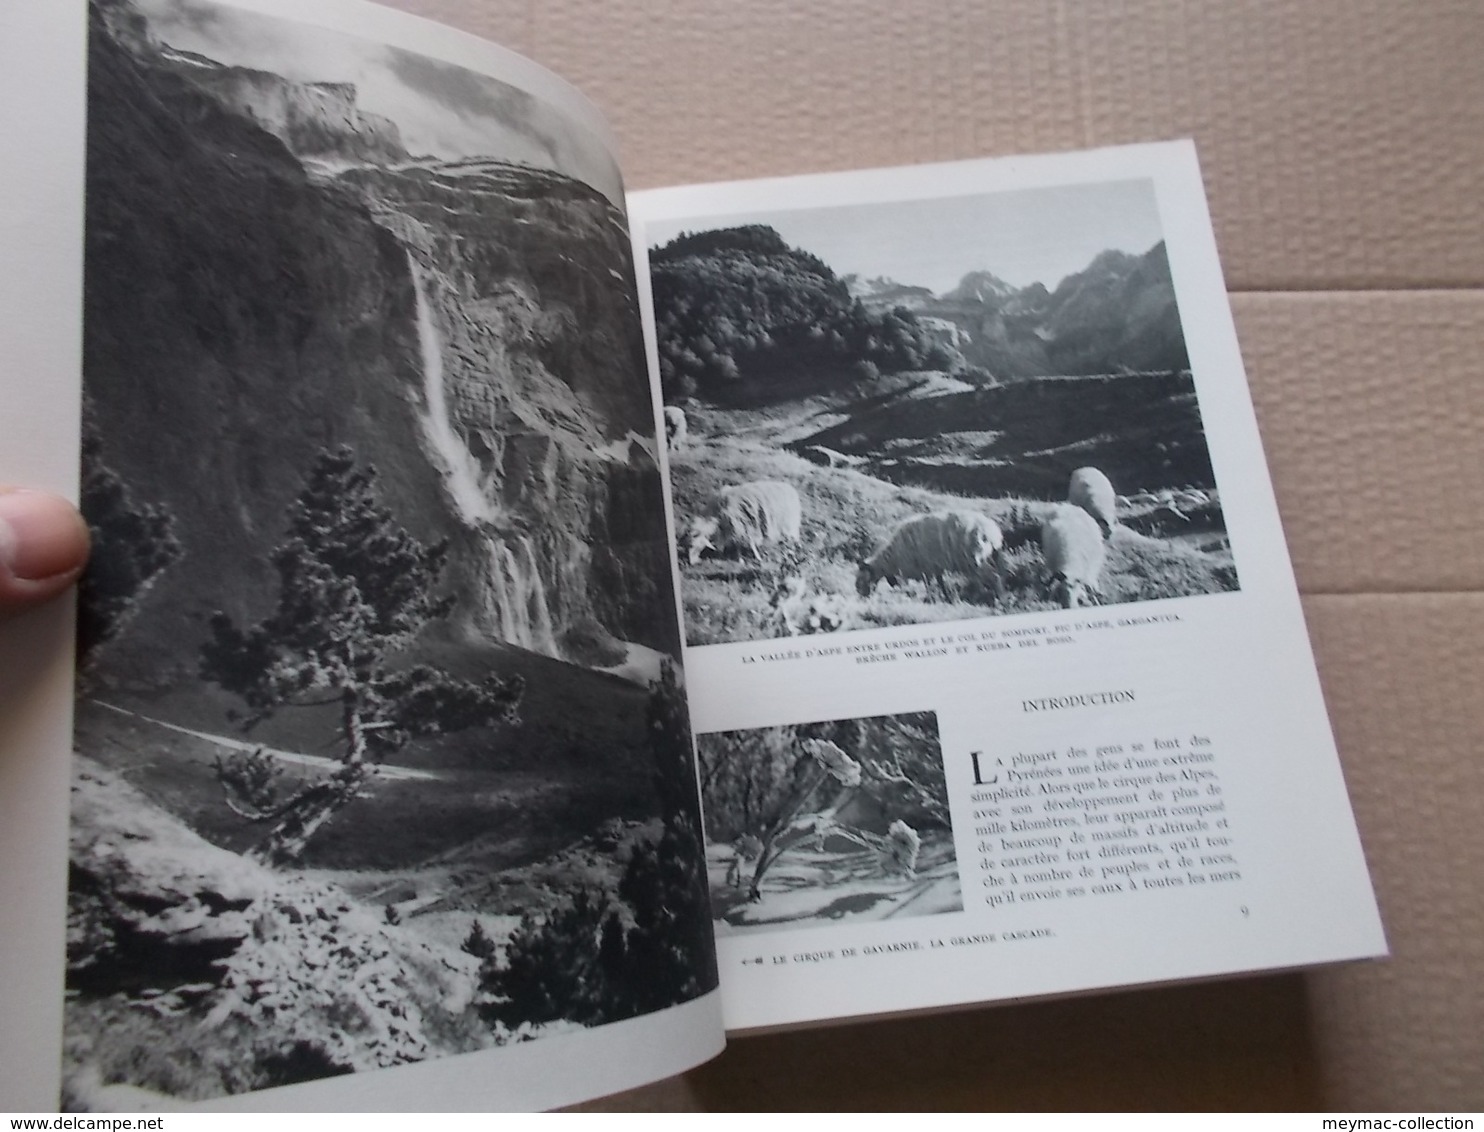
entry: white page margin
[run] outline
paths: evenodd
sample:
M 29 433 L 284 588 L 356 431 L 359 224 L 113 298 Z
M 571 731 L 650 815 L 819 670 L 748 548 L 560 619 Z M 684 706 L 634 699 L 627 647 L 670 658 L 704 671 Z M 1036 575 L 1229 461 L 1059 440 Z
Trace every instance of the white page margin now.
M 1108 957 L 1058 943 L 1011 975 L 976 976 L 971 963 L 931 959 L 909 970 L 902 955 L 854 969 L 835 963 L 797 973 L 754 964 L 760 954 L 787 956 L 856 943 L 975 929 L 967 912 L 898 922 L 750 933 L 718 940 L 728 1023 L 732 1029 L 759 1029 L 829 1018 L 1078 992 L 1086 989 L 1184 980 L 1385 955 L 1386 947 L 1327 718 L 1241 360 L 1194 147 L 1186 141 L 1067 153 L 658 189 L 630 195 L 630 210 L 637 245 L 651 222 L 697 230 L 767 214 L 841 205 L 940 199 L 980 193 L 1104 181 L 1152 179 L 1210 454 L 1242 586 L 1238 593 L 1104 607 L 1116 615 L 1183 609 L 1194 623 L 1182 629 L 1187 655 L 1205 638 L 1227 652 L 1202 662 L 1204 679 L 1228 692 L 1225 705 L 1206 704 L 1202 719 L 1223 720 L 1263 757 L 1222 780 L 1244 815 L 1243 862 L 1272 903 L 1264 920 L 1272 935 L 1258 940 L 1208 923 L 1172 955 L 1141 942 L 1137 921 L 1110 928 Z M 767 641 L 687 648 L 693 718 L 699 733 L 918 710 L 948 702 L 966 706 L 980 694 L 974 680 L 1010 674 L 990 666 L 953 672 L 947 663 L 916 662 L 885 679 L 842 662 L 744 666 L 741 657 L 767 650 Z M 966 905 L 973 880 L 965 850 L 976 839 L 960 828 L 970 784 L 949 779 Z M 1091 642 L 1060 658 L 1068 674 L 1116 662 Z M 849 640 L 886 640 L 898 630 L 876 629 L 838 635 Z M 1139 673 L 1141 662 L 1128 660 L 1110 682 Z M 1016 625 L 1051 621 L 1053 613 L 1015 616 Z M 944 734 L 944 760 L 963 756 L 965 741 L 954 750 Z M 915 628 L 937 634 L 960 623 L 938 622 Z M 939 716 L 945 733 L 960 729 L 964 720 Z M 1145 904 L 1144 920 L 1158 927 L 1158 909 Z M 780 648 L 826 638 L 796 638 L 771 644 Z M 1273 750 L 1300 752 L 1297 760 L 1266 756 Z M 1169 687 L 1192 689 L 1174 673 Z M 1263 772 L 1282 787 L 1264 789 Z

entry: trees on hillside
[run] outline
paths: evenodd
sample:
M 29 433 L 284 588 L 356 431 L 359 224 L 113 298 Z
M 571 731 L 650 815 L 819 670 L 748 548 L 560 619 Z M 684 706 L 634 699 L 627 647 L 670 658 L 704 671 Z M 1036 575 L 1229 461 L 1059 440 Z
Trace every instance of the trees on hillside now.
M 434 596 L 447 555 L 447 543 L 424 545 L 401 527 L 378 499 L 375 469 L 358 467 L 348 448 L 320 454 L 288 516 L 288 539 L 270 555 L 279 578 L 278 606 L 267 618 L 244 630 L 222 611 L 210 618 L 210 639 L 201 647 L 201 676 L 242 698 L 250 710 L 247 728 L 286 707 L 338 706 L 342 747 L 335 771 L 282 797 L 276 781 L 278 766 L 261 750 L 217 760 L 217 776 L 231 810 L 250 821 L 270 824 L 269 833 L 250 855 L 276 865 L 297 861 L 317 829 L 355 798 L 379 762 L 415 737 L 517 721 L 524 686 L 520 677 L 489 676 L 477 683 L 462 681 L 428 665 L 396 668 L 395 657 L 430 623 L 448 615 L 454 599 Z
M 855 753 L 862 763 L 871 786 L 880 796 L 892 798 L 893 804 L 915 827 L 934 826 L 951 828 L 948 794 L 935 717 L 931 712 L 917 712 L 857 721 Z
M 80 508 L 90 529 L 93 550 L 88 567 L 79 584 L 77 637 L 79 661 L 85 670 L 96 649 L 116 636 L 132 617 L 138 605 L 160 574 L 183 554 L 172 517 L 162 505 L 138 502 L 117 473 L 104 462 L 101 440 L 89 406 L 85 402 L 82 422 Z
M 645 837 L 634 842 L 614 894 L 582 886 L 560 905 L 541 915 L 527 914 L 510 938 L 504 965 L 487 960 L 482 982 L 488 997 L 483 1010 L 491 1021 L 509 1023 L 569 1020 L 592 1026 L 642 1014 L 696 998 L 716 987 L 717 975 L 704 869 L 704 848 L 691 759 L 691 741 L 687 710 L 675 667 L 667 661 L 649 695 L 646 720 L 661 825 L 658 837 Z
M 662 382 L 667 401 L 706 390 L 714 393 L 753 377 L 814 366 L 832 367 L 856 380 L 921 367 L 933 342 L 906 309 L 869 312 L 825 263 L 800 249 L 790 248 L 772 228 L 756 225 L 681 235 L 655 252 L 651 260 Z

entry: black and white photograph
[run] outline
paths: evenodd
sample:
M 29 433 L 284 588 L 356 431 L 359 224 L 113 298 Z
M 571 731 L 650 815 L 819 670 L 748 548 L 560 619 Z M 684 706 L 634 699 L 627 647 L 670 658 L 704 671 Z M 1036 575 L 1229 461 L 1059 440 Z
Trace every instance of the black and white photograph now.
M 204 1099 L 539 1039 L 650 1013 L 707 994 L 717 983 L 656 433 L 629 242 L 610 151 L 583 123 L 521 87 L 405 49 L 206 0 L 93 0 L 90 4 L 82 498 L 96 560 L 81 589 L 63 1100 L 68 1109 L 148 1108 L 152 1098 Z
M 713 916 L 718 936 L 895 920 L 963 910 L 937 719 L 931 711 L 704 734 L 697 736 Z
M 1130 180 L 1048 186 L 925 200 L 835 204 L 690 221 L 667 215 L 647 229 L 687 639 L 701 645 L 1215 593 L 1238 589 L 1237 574 L 1207 445 L 1152 181 Z

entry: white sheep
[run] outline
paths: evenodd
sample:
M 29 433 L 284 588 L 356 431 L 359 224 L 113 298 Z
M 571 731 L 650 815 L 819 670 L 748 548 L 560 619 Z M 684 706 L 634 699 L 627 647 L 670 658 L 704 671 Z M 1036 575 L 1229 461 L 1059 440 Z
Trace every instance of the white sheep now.
M 673 451 L 683 446 L 686 442 L 688 427 L 687 421 L 684 411 L 677 406 L 665 405 L 662 412 L 667 449 Z
M 1041 524 L 1041 540 L 1043 556 L 1051 576 L 1051 596 L 1065 608 L 1088 604 L 1100 593 L 1100 577 L 1106 554 L 1104 537 L 1098 524 L 1090 514 L 1079 507 L 1064 505 L 1056 508 Z
M 1105 539 L 1111 536 L 1112 528 L 1117 525 L 1117 498 L 1110 482 L 1105 474 L 1095 467 L 1088 466 L 1076 469 L 1071 475 L 1066 501 L 1079 507 L 1096 521 Z
M 867 596 L 880 580 L 885 579 L 890 584 L 906 579 L 941 582 L 946 574 L 957 574 L 992 585 L 997 602 L 1005 597 L 1000 559 L 1005 537 L 998 524 L 986 514 L 968 510 L 953 510 L 908 519 L 898 525 L 884 545 L 859 566 L 856 586 L 862 596 Z
M 708 512 L 692 521 L 682 549 L 689 564 L 696 565 L 707 550 L 720 555 L 733 548 L 739 553 L 748 552 L 756 559 L 760 559 L 762 546 L 776 543 L 797 542 L 801 539 L 802 502 L 796 489 L 790 484 L 777 481 L 758 481 L 721 488 L 709 504 Z

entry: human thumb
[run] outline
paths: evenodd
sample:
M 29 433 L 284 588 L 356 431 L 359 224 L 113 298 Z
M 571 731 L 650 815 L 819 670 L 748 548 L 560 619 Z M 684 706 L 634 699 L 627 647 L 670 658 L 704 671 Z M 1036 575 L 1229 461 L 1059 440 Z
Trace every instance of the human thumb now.
M 83 570 L 89 550 L 89 534 L 86 524 L 72 504 L 60 496 L 33 490 L 0 486 L 0 618 L 13 615 L 58 595 L 75 582 Z

